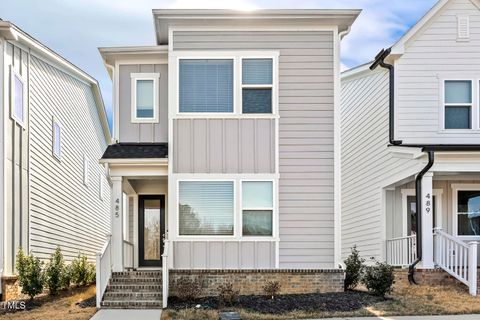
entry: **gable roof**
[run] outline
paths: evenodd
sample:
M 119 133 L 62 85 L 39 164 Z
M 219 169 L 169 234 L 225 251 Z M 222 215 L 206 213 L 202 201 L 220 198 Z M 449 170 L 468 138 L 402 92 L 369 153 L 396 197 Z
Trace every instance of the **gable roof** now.
M 168 31 L 170 27 L 178 26 L 187 27 L 236 27 L 238 28 L 251 27 L 257 24 L 258 26 L 295 27 L 302 26 L 306 27 L 317 26 L 338 26 L 339 32 L 347 30 L 353 23 L 361 12 L 361 10 L 351 9 L 344 9 L 340 10 L 332 9 L 267 9 L 247 11 L 216 9 L 152 9 L 156 33 L 157 44 L 163 45 L 168 43 Z
M 111 142 L 111 136 L 104 103 L 98 81 L 84 71 L 49 48 L 9 21 L 4 21 L 0 19 L 0 36 L 8 40 L 18 42 L 34 50 L 36 54 L 44 58 L 70 73 L 74 76 L 90 85 L 93 92 L 104 135 L 107 144 Z

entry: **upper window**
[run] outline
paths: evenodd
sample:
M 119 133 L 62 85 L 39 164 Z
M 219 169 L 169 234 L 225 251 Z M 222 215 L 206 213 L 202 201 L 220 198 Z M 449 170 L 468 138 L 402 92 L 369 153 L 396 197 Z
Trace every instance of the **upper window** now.
M 472 129 L 472 81 L 468 80 L 446 80 L 444 88 L 445 125 L 445 129 Z
M 460 236 L 480 235 L 480 190 L 458 190 L 457 193 L 457 234 Z
M 272 113 L 272 99 L 273 77 L 273 59 L 252 59 L 242 59 L 242 113 Z
M 12 65 L 11 70 L 11 116 L 15 121 L 21 125 L 24 125 L 24 121 L 26 98 L 26 90 L 24 81 L 21 76 L 21 75 L 16 72 Z
M 234 102 L 234 84 L 233 77 L 234 73 L 233 68 L 234 64 L 233 59 L 180 59 L 179 64 L 179 112 L 188 113 L 232 113 Z
M 149 123 L 154 122 L 158 122 L 158 82 L 159 74 L 155 73 L 151 74 L 143 73 L 135 73 L 131 75 L 132 79 L 132 122 L 144 122 Z
M 231 181 L 179 181 L 179 235 L 196 236 L 200 235 L 217 236 L 233 236 L 234 232 L 234 183 Z
M 273 232 L 273 183 L 270 181 L 244 181 L 242 184 L 242 232 L 244 236 L 272 236 Z
M 53 155 L 58 159 L 62 158 L 61 157 L 61 127 L 59 123 L 59 122 L 54 119 L 52 125 L 52 149 Z

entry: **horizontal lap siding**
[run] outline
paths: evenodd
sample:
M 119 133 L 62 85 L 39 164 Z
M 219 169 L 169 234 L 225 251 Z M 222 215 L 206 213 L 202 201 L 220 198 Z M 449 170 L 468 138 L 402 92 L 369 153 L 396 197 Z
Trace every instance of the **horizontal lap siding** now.
M 60 246 L 68 261 L 80 252 L 87 254 L 89 258 L 93 259 L 104 243 L 106 234 L 110 232 L 110 192 L 103 168 L 98 161 L 106 147 L 105 141 L 92 90 L 90 86 L 68 75 L 37 58 L 31 57 L 31 78 L 30 97 L 31 101 L 30 120 L 30 182 L 31 211 L 30 216 L 30 248 L 34 254 L 43 258 L 48 257 L 56 247 Z M 57 118 L 61 125 L 61 162 L 52 156 L 52 117 Z M 90 162 L 89 185 L 83 185 L 83 162 L 85 154 Z M 103 180 L 104 201 L 100 200 L 100 176 Z
M 318 268 L 333 267 L 334 246 L 333 159 L 333 114 L 334 96 L 333 33 L 326 31 L 307 32 L 303 31 L 252 31 L 248 32 L 218 31 L 175 31 L 173 38 L 173 50 L 276 50 L 280 51 L 279 62 L 279 108 L 280 112 L 279 129 L 279 163 L 280 177 L 279 184 L 280 268 Z
M 441 124 L 440 111 L 443 98 L 440 94 L 441 85 L 440 78 L 449 76 L 463 78 L 478 78 L 480 73 L 480 10 L 471 0 L 456 0 L 449 3 L 442 10 L 419 34 L 416 38 L 406 45 L 405 52 L 396 64 L 397 77 L 396 81 L 397 99 L 396 116 L 397 122 L 395 137 L 407 143 L 447 144 L 452 143 L 462 144 L 469 143 L 480 144 L 480 133 L 454 134 L 447 134 L 438 132 Z M 468 15 L 470 20 L 470 42 L 457 42 L 457 15 Z M 478 82 L 473 85 L 478 87 Z M 473 98 L 478 100 L 478 96 Z
M 382 206 L 382 188 L 394 177 L 407 177 L 415 172 L 417 164 L 412 161 L 392 157 L 388 150 L 388 73 L 382 70 L 375 72 L 371 72 L 363 76 L 342 81 L 341 105 L 342 109 L 342 251 L 342 257 L 346 257 L 350 253 L 350 248 L 356 245 L 365 258 L 381 258 L 384 244 L 382 237 L 384 212 Z

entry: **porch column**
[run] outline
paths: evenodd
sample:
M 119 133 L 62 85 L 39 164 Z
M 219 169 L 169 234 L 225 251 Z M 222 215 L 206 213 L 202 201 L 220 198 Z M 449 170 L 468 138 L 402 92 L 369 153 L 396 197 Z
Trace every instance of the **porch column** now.
M 113 272 L 119 272 L 123 271 L 123 216 L 122 181 L 122 177 L 111 177 L 112 183 L 112 209 L 111 220 L 111 231 L 112 236 L 111 238 L 112 257 Z
M 433 186 L 432 188 L 433 172 L 428 172 L 423 176 L 422 183 L 422 201 L 421 216 L 422 220 L 421 224 L 422 240 L 422 267 L 426 269 L 434 269 L 433 252 Z

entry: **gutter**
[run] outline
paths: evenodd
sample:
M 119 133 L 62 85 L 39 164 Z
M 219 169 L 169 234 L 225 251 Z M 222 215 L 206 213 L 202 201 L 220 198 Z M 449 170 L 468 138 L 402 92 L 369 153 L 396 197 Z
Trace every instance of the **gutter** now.
M 430 170 L 434 163 L 434 155 L 435 151 L 457 152 L 458 151 L 480 151 L 480 145 L 456 144 L 438 144 L 434 145 L 420 144 L 403 144 L 403 140 L 395 140 L 394 133 L 394 116 L 395 82 L 394 84 L 395 77 L 394 66 L 385 62 L 385 59 L 391 54 L 391 48 L 383 49 L 378 53 L 370 67 L 370 70 L 374 70 L 379 66 L 389 70 L 389 145 L 390 146 L 396 146 L 417 148 L 421 148 L 422 152 L 426 152 L 428 156 L 428 164 L 417 174 L 415 181 L 415 191 L 417 214 L 416 239 L 416 243 L 417 258 L 409 267 L 408 277 L 410 284 L 417 284 L 414 279 L 415 266 L 422 260 L 422 236 L 421 232 L 422 228 L 421 214 L 422 202 L 421 196 L 422 192 L 422 180 L 424 175 Z

